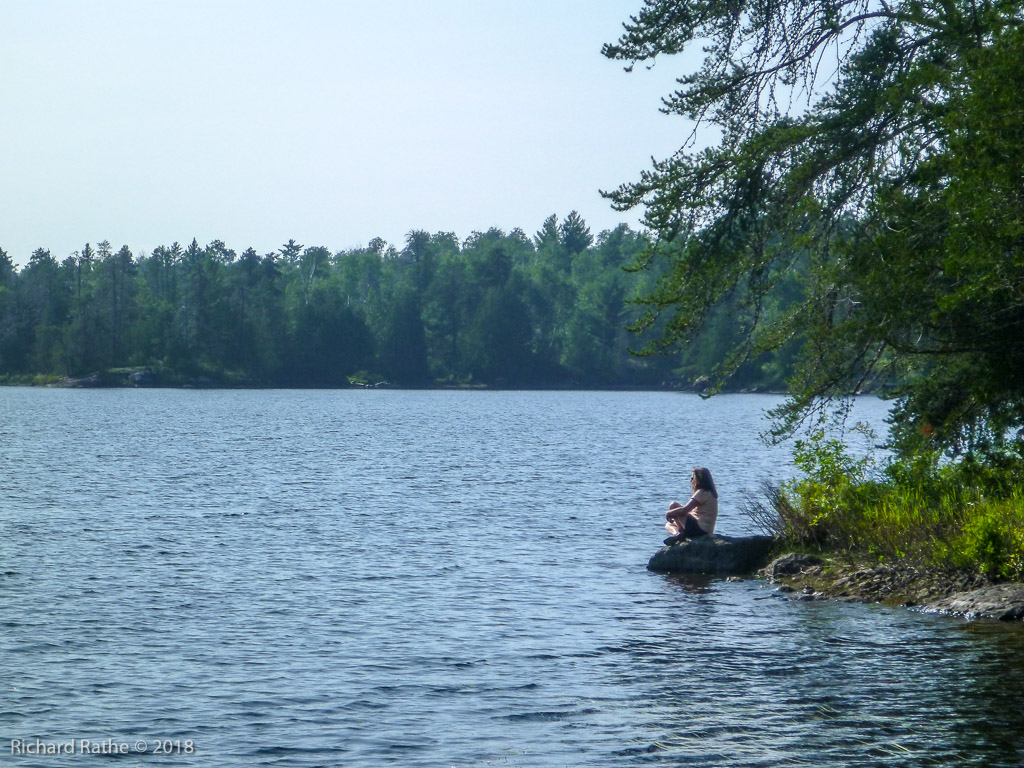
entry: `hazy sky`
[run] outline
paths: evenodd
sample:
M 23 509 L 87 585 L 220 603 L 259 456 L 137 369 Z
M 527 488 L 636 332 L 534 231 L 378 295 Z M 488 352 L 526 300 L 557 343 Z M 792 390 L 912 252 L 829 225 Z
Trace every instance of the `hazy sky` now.
M 599 54 L 602 43 L 618 39 L 622 22 L 639 9 L 641 0 L 200 0 L 0 0 L 0 245 L 21 265 L 35 248 L 48 247 L 58 260 L 100 239 L 148 251 L 158 244 L 221 239 L 234 249 L 275 250 L 288 239 L 338 250 L 361 245 L 378 236 L 401 247 L 409 230 L 453 231 L 461 238 L 493 226 L 535 232 L 548 214 L 578 210 L 595 232 L 625 221 L 635 226 L 639 216 L 615 213 L 597 192 L 633 179 L 657 157 L 669 156 L 688 136 L 689 123 L 657 111 L 683 64 L 669 59 L 631 74 Z

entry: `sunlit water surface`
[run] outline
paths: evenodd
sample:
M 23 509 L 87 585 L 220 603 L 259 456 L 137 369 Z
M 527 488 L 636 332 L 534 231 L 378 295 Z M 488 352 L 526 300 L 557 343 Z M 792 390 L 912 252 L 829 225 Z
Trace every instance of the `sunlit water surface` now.
M 782 766 L 1014 766 L 1024 764 L 1024 636 L 1019 629 L 860 605 L 787 602 L 760 581 L 687 580 L 651 574 L 643 568 L 663 536 L 661 515 L 670 499 L 685 499 L 690 467 L 703 463 L 714 471 L 721 496 L 720 533 L 753 533 L 739 507 L 762 478 L 790 475 L 788 450 L 761 445 L 762 411 L 779 400 L 765 396 L 696 397 L 664 393 L 309 391 L 74 391 L 6 388 L 0 396 L 0 765 L 91 765 L 95 759 L 10 754 L 11 740 L 147 742 L 149 753 L 123 756 L 117 764 L 196 766 Z M 858 404 L 858 415 L 881 427 L 886 405 L 870 398 Z M 153 755 L 159 740 L 193 743 L 193 754 Z

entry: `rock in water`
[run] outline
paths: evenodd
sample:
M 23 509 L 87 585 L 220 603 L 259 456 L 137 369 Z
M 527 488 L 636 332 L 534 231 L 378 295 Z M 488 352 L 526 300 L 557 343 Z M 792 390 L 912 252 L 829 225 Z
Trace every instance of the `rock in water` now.
M 768 561 L 774 542 L 771 536 L 733 537 L 712 534 L 662 548 L 651 557 L 647 567 L 650 571 L 662 573 L 700 573 L 726 576 L 749 574 L 764 566 Z
M 968 592 L 959 593 L 932 603 L 924 607 L 924 611 L 975 618 L 989 618 L 1007 621 L 1024 620 L 1024 584 L 1014 583 L 1004 583 L 987 586 Z
M 773 560 L 764 570 L 764 575 L 774 582 L 780 577 L 797 575 L 808 569 L 823 563 L 822 559 L 812 555 L 794 553 L 790 553 Z

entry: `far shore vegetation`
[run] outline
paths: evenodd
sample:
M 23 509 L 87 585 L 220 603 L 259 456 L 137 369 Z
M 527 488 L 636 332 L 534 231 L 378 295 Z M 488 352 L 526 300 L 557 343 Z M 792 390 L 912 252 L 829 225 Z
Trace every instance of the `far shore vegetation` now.
M 56 384 L 69 379 L 101 386 L 124 385 L 132 373 L 145 385 L 184 386 L 340 387 L 381 384 L 404 387 L 640 388 L 699 389 L 707 385 L 704 374 L 739 338 L 746 311 L 737 301 L 723 309 L 700 341 L 681 356 L 638 357 L 629 351 L 638 341 L 625 329 L 640 316 L 631 299 L 651 289 L 658 273 L 625 271 L 651 244 L 649 237 L 624 225 L 595 235 L 575 211 L 561 220 L 552 214 L 534 235 L 490 229 L 460 240 L 454 233 L 411 231 L 399 247 L 376 238 L 363 248 L 341 251 L 289 241 L 274 252 L 235 251 L 223 242 L 160 245 L 147 254 L 105 243 L 89 244 L 60 260 L 43 247 L 33 252 L 22 269 L 0 248 L 0 384 Z M 773 353 L 748 362 L 731 382 L 737 390 L 783 391 L 789 357 Z

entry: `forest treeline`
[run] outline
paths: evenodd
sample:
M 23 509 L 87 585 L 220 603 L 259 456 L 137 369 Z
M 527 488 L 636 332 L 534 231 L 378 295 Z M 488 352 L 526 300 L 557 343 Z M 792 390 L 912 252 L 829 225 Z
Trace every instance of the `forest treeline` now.
M 221 242 L 161 245 L 145 255 L 105 242 L 86 246 L 60 261 L 41 247 L 19 271 L 0 249 L 0 380 L 18 382 L 148 367 L 160 383 L 173 384 L 201 378 L 223 385 L 330 387 L 383 380 L 399 386 L 476 385 L 528 387 L 696 387 L 734 339 L 736 317 L 727 311 L 685 355 L 637 357 L 629 351 L 639 344 L 626 329 L 639 314 L 628 299 L 653 287 L 658 274 L 626 270 L 649 245 L 647 236 L 624 225 L 593 236 L 586 222 L 574 211 L 560 221 L 552 214 L 532 238 L 520 230 L 475 232 L 463 241 L 448 232 L 411 231 L 400 249 L 376 238 L 363 248 L 335 252 L 290 241 L 275 252 L 260 254 L 250 247 L 239 254 Z M 781 388 L 785 372 L 775 359 L 748 366 L 734 382 L 737 387 Z

